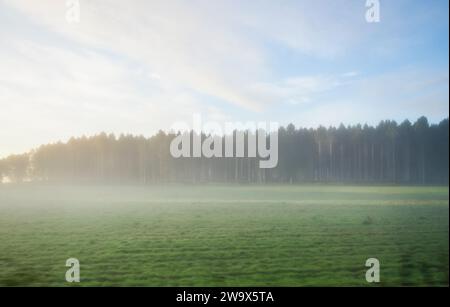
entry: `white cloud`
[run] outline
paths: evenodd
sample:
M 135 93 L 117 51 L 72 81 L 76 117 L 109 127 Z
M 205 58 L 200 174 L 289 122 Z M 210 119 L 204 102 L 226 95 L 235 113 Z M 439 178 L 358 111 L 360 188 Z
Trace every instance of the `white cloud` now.
M 359 72 L 355 71 L 348 71 L 350 72 L 343 73 L 341 76 L 346 78 L 350 78 L 355 77 L 359 75 Z
M 81 22 L 77 24 L 67 24 L 64 19 L 64 1 L 43 0 L 31 3 L 25 0 L 15 0 L 6 2 L 22 11 L 31 18 L 57 32 L 86 46 L 105 49 L 120 53 L 132 58 L 176 83 L 180 84 L 200 93 L 209 95 L 237 105 L 256 110 L 264 109 L 264 100 L 260 99 L 261 94 L 246 90 L 256 83 L 274 81 L 268 59 L 267 43 L 276 41 L 302 53 L 318 55 L 331 56 L 344 52 L 344 48 L 358 41 L 356 31 L 349 31 L 350 23 L 359 15 L 348 13 L 354 10 L 354 5 L 344 7 L 327 3 L 321 7 L 301 2 L 287 2 L 283 5 L 270 1 L 263 1 L 256 7 L 248 3 L 229 1 L 210 2 L 201 0 L 198 5 L 181 1 L 135 1 L 131 3 L 122 1 L 81 1 Z M 353 17 L 336 20 L 336 16 L 351 15 Z M 321 18 L 315 18 L 320 12 Z
M 318 75 L 316 76 L 304 76 L 290 77 L 277 82 L 259 83 L 252 85 L 251 90 L 253 90 L 255 95 L 261 95 L 261 100 L 266 101 L 266 104 L 285 103 L 296 105 L 313 102 L 317 96 L 335 89 L 349 82 L 342 77 L 337 75 Z
M 375 126 L 382 120 L 390 119 L 400 122 L 406 119 L 413 121 L 425 114 L 431 122 L 437 122 L 448 116 L 449 112 L 448 102 L 449 98 L 449 73 L 432 70 L 424 70 L 406 69 L 399 71 L 367 76 L 359 75 L 347 83 L 347 78 L 343 77 L 335 79 L 331 82 L 340 86 L 325 88 L 311 86 L 312 89 L 325 89 L 324 91 L 316 92 L 315 99 L 306 101 L 302 107 L 301 103 L 292 104 L 277 116 L 282 117 L 284 124 L 292 122 L 299 126 L 314 127 L 321 125 L 332 125 L 337 126 L 341 123 L 348 124 L 367 123 Z

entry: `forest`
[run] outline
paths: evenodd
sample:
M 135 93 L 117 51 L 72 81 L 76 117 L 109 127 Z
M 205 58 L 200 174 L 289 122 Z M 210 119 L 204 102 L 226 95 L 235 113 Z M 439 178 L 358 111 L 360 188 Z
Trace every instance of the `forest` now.
M 174 158 L 170 155 L 169 146 L 176 133 L 160 131 L 151 137 L 124 135 L 117 136 L 104 133 L 89 137 L 72 138 L 68 141 L 44 145 L 27 153 L 10 156 L 0 160 L 0 182 L 29 182 L 111 184 L 207 183 L 332 183 L 449 185 L 449 122 L 448 118 L 436 124 L 430 124 L 425 116 L 412 123 L 406 120 L 400 124 L 390 120 L 382 121 L 375 127 L 367 125 L 309 128 L 297 128 L 292 124 L 279 128 L 278 140 L 279 144 L 278 165 L 271 169 L 263 169 L 258 167 L 259 158 L 242 158 L 238 157 L 224 158 Z

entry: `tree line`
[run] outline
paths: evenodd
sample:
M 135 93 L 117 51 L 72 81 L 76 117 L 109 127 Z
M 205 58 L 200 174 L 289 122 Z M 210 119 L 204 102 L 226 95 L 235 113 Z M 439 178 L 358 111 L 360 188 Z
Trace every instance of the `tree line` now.
M 279 151 L 278 165 L 271 169 L 259 169 L 259 158 L 172 158 L 169 149 L 170 143 L 177 134 L 160 131 L 150 138 L 130 135 L 116 135 L 103 133 L 90 137 L 71 138 L 68 142 L 44 145 L 27 153 L 10 156 L 0 161 L 0 182 L 19 182 L 28 181 L 60 183 L 145 184 L 178 182 L 183 183 L 294 183 L 307 182 L 401 184 L 449 184 L 449 122 L 448 117 L 437 124 L 429 124 L 427 118 L 421 117 L 414 124 L 407 120 L 398 125 L 395 121 L 382 121 L 375 127 L 367 125 L 309 128 L 296 128 L 292 124 L 280 128 L 278 133 Z M 246 131 L 246 138 L 253 132 Z

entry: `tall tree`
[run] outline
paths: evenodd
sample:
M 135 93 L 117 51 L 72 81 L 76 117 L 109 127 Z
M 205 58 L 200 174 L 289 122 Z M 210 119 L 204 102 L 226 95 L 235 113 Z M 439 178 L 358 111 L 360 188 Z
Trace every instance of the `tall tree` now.
M 408 120 L 399 125 L 394 121 L 382 121 L 375 127 L 358 125 L 311 129 L 297 128 L 292 124 L 279 128 L 279 163 L 275 169 L 259 169 L 259 157 L 236 157 L 236 131 L 231 135 L 221 137 L 222 155 L 225 155 L 225 138 L 232 138 L 234 157 L 220 158 L 185 158 L 175 159 L 170 155 L 169 146 L 176 134 L 161 131 L 149 139 L 142 136 L 120 135 L 117 139 L 113 134 L 108 135 L 104 133 L 91 137 L 72 138 L 66 143 L 59 142 L 42 146 L 26 154 L 10 156 L 0 161 L 0 182 L 8 181 L 21 182 L 27 180 L 57 182 L 144 184 L 174 182 L 198 183 L 213 182 L 256 183 L 335 182 L 361 182 L 423 184 L 449 184 L 449 122 L 447 118 L 438 124 L 430 125 L 425 117 L 421 117 L 412 125 Z M 245 142 L 256 137 L 255 132 L 247 131 L 244 135 Z M 198 137 L 204 140 L 207 136 L 201 133 Z M 191 145 L 196 133 L 191 132 Z M 246 144 L 244 150 L 247 154 L 249 149 Z

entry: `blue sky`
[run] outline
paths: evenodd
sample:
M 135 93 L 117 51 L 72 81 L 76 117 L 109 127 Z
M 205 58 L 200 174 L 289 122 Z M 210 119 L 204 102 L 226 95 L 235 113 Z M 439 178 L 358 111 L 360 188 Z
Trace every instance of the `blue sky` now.
M 0 156 L 26 151 L 41 144 L 67 139 L 72 136 L 91 135 L 102 131 L 151 135 L 160 129 L 168 129 L 176 121 L 192 121 L 192 113 L 201 113 L 204 120 L 229 121 L 255 121 L 263 120 L 308 127 L 362 123 L 375 124 L 384 119 L 413 120 L 424 114 L 434 123 L 448 116 L 449 87 L 448 56 L 449 2 L 445 0 L 380 0 L 380 23 L 367 23 L 365 19 L 365 0 L 307 1 L 197 1 L 120 1 L 80 0 L 80 23 L 66 22 L 66 0 L 0 0 L 0 121 L 5 129 L 0 130 Z

